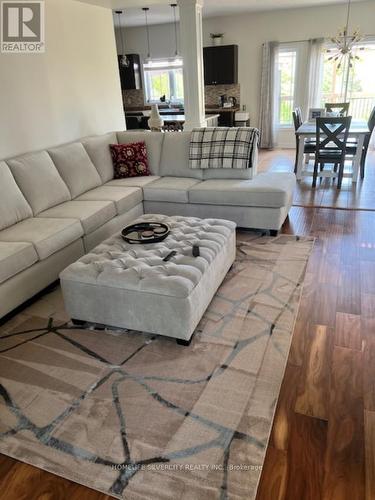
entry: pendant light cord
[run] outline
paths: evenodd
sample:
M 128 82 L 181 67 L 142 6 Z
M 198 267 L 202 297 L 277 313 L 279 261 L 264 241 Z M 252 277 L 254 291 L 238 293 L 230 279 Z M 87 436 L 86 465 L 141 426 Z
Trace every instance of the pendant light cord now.
M 119 27 L 120 37 L 121 45 L 122 55 L 126 55 L 124 53 L 124 44 L 123 35 L 121 27 L 121 17 L 122 11 L 116 11 L 116 13 L 118 16 Z
M 149 34 L 148 17 L 148 12 L 149 8 L 145 7 L 146 8 L 142 8 L 145 14 L 146 28 L 147 38 L 148 54 L 147 53 L 148 60 L 151 56 L 150 49 L 150 38 Z
M 177 4 L 171 4 L 172 9 L 173 8 L 174 17 L 174 21 L 175 39 L 175 45 L 176 47 L 175 52 L 175 56 L 178 56 L 178 42 L 177 29 L 177 25 L 176 10 Z
M 346 36 L 347 36 L 349 27 L 349 23 L 351 7 L 351 0 L 348 0 L 347 18 L 346 22 L 345 35 Z

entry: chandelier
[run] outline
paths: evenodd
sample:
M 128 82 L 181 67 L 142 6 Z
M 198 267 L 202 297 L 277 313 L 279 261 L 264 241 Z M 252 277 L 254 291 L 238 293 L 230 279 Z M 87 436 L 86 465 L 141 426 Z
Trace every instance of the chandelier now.
M 339 31 L 335 37 L 331 38 L 331 42 L 334 44 L 334 48 L 327 49 L 327 53 L 331 54 L 327 60 L 337 62 L 337 70 L 339 70 L 345 62 L 347 58 L 351 69 L 355 60 L 359 60 L 360 58 L 353 50 L 360 41 L 364 40 L 358 28 L 351 34 L 349 34 L 349 26 L 351 6 L 351 0 L 348 0 L 347 13 L 347 18 L 345 27 Z M 360 47 L 359 50 L 364 50 L 364 47 Z

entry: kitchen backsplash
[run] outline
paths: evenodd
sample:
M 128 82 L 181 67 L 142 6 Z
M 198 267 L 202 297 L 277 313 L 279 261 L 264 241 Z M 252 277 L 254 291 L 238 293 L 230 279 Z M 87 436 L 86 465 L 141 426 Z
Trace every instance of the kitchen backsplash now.
M 234 85 L 221 85 L 205 86 L 205 99 L 207 107 L 214 107 L 219 105 L 219 100 L 221 95 L 225 94 L 229 97 L 235 97 L 237 101 L 237 105 L 240 106 L 240 87 L 239 83 Z M 128 108 L 143 108 L 145 104 L 144 103 L 144 94 L 142 89 L 138 90 L 127 90 L 123 91 L 123 100 L 125 109 Z
M 124 108 L 140 108 L 144 107 L 144 94 L 142 89 L 138 90 L 124 90 L 123 92 L 123 96 Z
M 235 97 L 238 107 L 240 104 L 240 84 L 233 84 L 231 85 L 215 85 L 205 86 L 205 102 L 207 107 L 214 107 L 219 105 L 220 96 L 225 94 L 229 97 Z

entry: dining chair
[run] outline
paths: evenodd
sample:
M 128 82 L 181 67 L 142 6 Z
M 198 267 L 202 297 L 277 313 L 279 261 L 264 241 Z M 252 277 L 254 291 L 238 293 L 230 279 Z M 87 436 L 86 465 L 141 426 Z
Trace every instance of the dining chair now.
M 365 167 L 367 156 L 369 146 L 372 134 L 375 127 L 375 105 L 368 119 L 368 123 L 369 133 L 365 137 L 361 156 L 360 167 L 360 176 L 362 180 L 365 175 Z M 353 138 L 349 138 L 347 144 L 347 154 L 354 157 L 357 153 L 357 140 Z
M 297 131 L 302 124 L 303 124 L 301 108 L 298 107 L 293 110 L 292 114 L 294 127 L 295 131 L 296 145 L 296 155 L 295 160 L 294 173 L 297 173 L 298 160 L 299 152 L 299 138 L 297 134 Z M 316 144 L 314 139 L 310 140 L 310 139 L 305 141 L 304 146 L 304 154 L 309 156 L 315 153 L 315 146 Z
M 365 166 L 368 150 L 370 143 L 371 137 L 375 127 L 375 105 L 370 115 L 368 122 L 369 134 L 366 135 L 364 142 L 361 159 L 360 172 L 361 179 L 363 179 L 365 174 Z
M 331 113 L 335 111 L 339 113 L 342 116 L 346 116 L 348 115 L 350 103 L 348 102 L 344 102 L 346 103 L 325 103 L 325 106 L 326 112 L 331 112 Z
M 302 111 L 301 107 L 296 107 L 294 111 L 296 112 L 300 125 L 302 125 L 303 121 L 302 116 Z
M 316 119 L 316 143 L 313 179 L 312 187 L 316 188 L 316 183 L 318 175 L 318 168 L 324 169 L 325 164 L 333 164 L 333 172 L 337 172 L 338 167 L 338 177 L 337 188 L 341 189 L 342 182 L 344 171 L 346 152 L 346 148 L 352 117 L 321 117 Z

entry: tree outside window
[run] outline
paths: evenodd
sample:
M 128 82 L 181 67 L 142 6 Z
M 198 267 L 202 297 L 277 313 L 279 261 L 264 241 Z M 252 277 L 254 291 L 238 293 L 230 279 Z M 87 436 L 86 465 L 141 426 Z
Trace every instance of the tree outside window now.
M 160 97 L 165 96 L 167 101 L 173 103 L 183 103 L 184 96 L 183 87 L 183 64 L 181 59 L 176 59 L 172 60 L 155 60 L 144 64 L 145 95 L 147 102 L 151 103 L 160 102 Z

